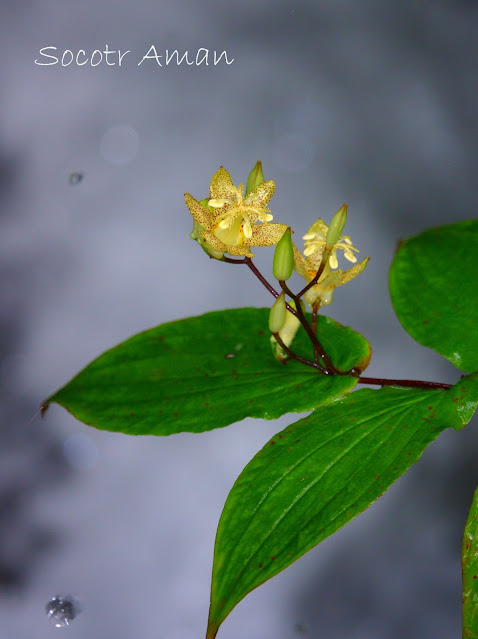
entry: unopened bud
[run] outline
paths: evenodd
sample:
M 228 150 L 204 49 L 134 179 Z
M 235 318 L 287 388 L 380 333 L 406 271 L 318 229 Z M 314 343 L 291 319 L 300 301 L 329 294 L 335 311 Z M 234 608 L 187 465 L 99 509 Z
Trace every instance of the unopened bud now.
M 300 326 L 300 320 L 295 315 L 288 311 L 285 313 L 285 320 L 279 332 L 279 336 L 285 346 L 290 347 Z M 288 358 L 287 354 L 276 340 L 274 336 L 271 336 L 271 343 L 273 354 L 279 362 L 284 363 Z M 296 310 L 296 305 L 294 301 L 289 301 L 289 306 L 295 310 Z M 303 311 L 305 308 L 304 304 L 301 300 L 301 307 Z
M 345 203 L 334 216 L 328 228 L 326 239 L 326 243 L 327 247 L 331 249 L 339 240 L 341 236 L 346 223 L 347 217 L 347 206 Z
M 261 161 L 258 161 L 251 171 L 248 177 L 246 185 L 245 198 L 252 192 L 256 190 L 258 186 L 264 182 L 264 177 L 262 169 L 262 165 Z
M 294 255 L 291 237 L 291 229 L 288 227 L 277 244 L 276 247 L 273 260 L 273 274 L 276 279 L 280 281 L 285 281 L 289 279 L 293 271 L 294 265 Z
M 286 310 L 285 295 L 283 291 L 277 298 L 272 307 L 270 311 L 269 320 L 269 328 L 272 333 L 277 333 L 281 330 L 284 325 L 286 317 Z

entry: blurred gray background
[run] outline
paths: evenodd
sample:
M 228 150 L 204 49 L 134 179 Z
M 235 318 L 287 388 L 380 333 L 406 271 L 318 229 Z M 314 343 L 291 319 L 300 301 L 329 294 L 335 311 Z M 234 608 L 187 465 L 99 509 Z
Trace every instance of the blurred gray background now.
M 248 271 L 208 259 L 188 237 L 192 222 L 183 200 L 185 190 L 204 198 L 212 175 L 222 163 L 238 184 L 261 158 L 266 179 L 276 179 L 277 189 L 271 204 L 276 221 L 291 223 L 298 241 L 317 217 L 329 218 L 346 201 L 349 205 L 348 231 L 363 256 L 372 256 L 366 272 L 337 293 L 328 314 L 366 334 L 375 352 L 367 374 L 455 382 L 460 373 L 440 357 L 412 342 L 393 315 L 387 289 L 387 272 L 397 241 L 431 226 L 475 217 L 478 158 L 478 3 L 443 0 L 289 2 L 273 0 L 96 2 L 25 0 L 0 4 L 0 323 L 1 438 L 0 465 L 0 637 L 45 639 L 61 634 L 72 639 L 202 639 L 206 626 L 214 535 L 221 508 L 235 478 L 253 454 L 295 416 L 272 422 L 253 420 L 201 435 L 184 434 L 165 438 L 136 438 L 88 429 L 54 404 L 42 422 L 37 414 L 38 403 L 101 352 L 137 332 L 174 318 L 243 305 L 269 306 L 272 300 Z M 448 638 L 461 636 L 460 548 L 462 531 L 476 481 L 477 420 L 461 433 L 446 432 L 426 451 L 421 460 L 371 508 L 286 571 L 249 595 L 227 619 L 218 635 L 226 639 L 340 639 Z M 41 47 L 92 51 L 130 49 L 121 66 L 36 66 Z M 159 67 L 153 59 L 137 65 L 153 44 L 162 55 L 166 49 L 226 51 L 232 64 Z M 46 619 L 44 604 L 57 593 L 76 593 L 84 609 L 69 628 L 56 630 Z M 261 250 L 256 261 L 270 275 L 271 249 Z M 75 185 L 72 171 L 84 176 Z

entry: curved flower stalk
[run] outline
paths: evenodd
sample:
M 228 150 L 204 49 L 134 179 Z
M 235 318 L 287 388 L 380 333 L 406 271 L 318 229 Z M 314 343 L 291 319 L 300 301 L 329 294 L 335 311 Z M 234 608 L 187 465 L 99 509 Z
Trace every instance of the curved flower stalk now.
M 211 257 L 221 260 L 225 253 L 234 256 L 254 257 L 250 247 L 274 245 L 278 242 L 287 228 L 286 224 L 270 223 L 273 218 L 267 206 L 275 190 L 275 182 L 271 180 L 259 183 L 247 196 L 243 196 L 243 185 L 234 186 L 231 175 L 222 166 L 211 178 L 208 200 L 198 201 L 188 193 L 185 194 L 185 202 L 194 220 L 194 224 L 191 238 L 196 240 Z

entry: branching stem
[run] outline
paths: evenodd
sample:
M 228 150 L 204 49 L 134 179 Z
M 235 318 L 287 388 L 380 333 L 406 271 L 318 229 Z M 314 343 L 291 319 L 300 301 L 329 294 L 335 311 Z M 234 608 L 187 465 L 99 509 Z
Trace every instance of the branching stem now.
M 280 282 L 281 288 L 296 304 L 296 310 L 286 303 L 287 310 L 297 317 L 309 336 L 314 350 L 314 362 L 310 361 L 296 354 L 284 344 L 278 333 L 273 333 L 276 340 L 281 347 L 291 358 L 317 370 L 320 374 L 329 375 L 348 375 L 359 378 L 357 383 L 384 386 L 400 386 L 414 388 L 436 389 L 447 390 L 453 387 L 450 384 L 417 380 L 403 380 L 380 378 L 376 378 L 360 376 L 360 371 L 353 369 L 345 373 L 337 370 L 332 363 L 316 336 L 317 328 L 317 317 L 320 306 L 319 302 L 313 305 L 311 326 L 307 321 L 301 305 L 301 297 L 313 286 L 317 283 L 327 263 L 330 251 L 325 251 L 320 267 L 314 277 L 297 295 L 292 292 L 284 281 Z M 223 261 L 234 264 L 245 264 L 254 274 L 268 291 L 276 298 L 280 295 L 260 272 L 248 256 L 241 259 L 235 259 L 224 256 Z M 42 414 L 47 410 L 47 405 L 42 409 Z

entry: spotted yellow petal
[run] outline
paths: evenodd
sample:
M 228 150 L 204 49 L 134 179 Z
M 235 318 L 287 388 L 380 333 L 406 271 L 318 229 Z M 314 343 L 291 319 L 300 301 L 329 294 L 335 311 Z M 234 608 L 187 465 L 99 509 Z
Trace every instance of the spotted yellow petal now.
M 214 200 L 234 200 L 236 193 L 231 177 L 227 170 L 221 166 L 211 179 L 209 190 L 210 198 Z
M 252 226 L 252 237 L 246 241 L 252 246 L 266 246 L 275 245 L 281 238 L 287 228 L 289 228 L 288 225 L 279 223 L 268 223 L 266 224 L 260 224 Z
M 359 274 L 364 270 L 367 265 L 370 258 L 368 257 L 363 260 L 349 269 L 344 272 L 341 277 L 340 286 L 348 282 Z
M 293 242 L 294 260 L 294 268 L 298 274 L 305 278 L 306 280 L 310 281 L 311 277 L 309 275 L 309 271 L 308 262 Z
M 249 246 L 245 244 L 240 244 L 242 245 L 232 246 L 228 246 L 227 248 L 227 252 L 232 256 L 241 256 L 254 257 L 254 254 L 250 251 L 250 247 Z
M 262 183 L 246 198 L 247 202 L 250 202 L 255 206 L 259 208 L 266 208 L 275 191 L 275 183 L 272 179 Z
M 206 230 L 211 230 L 212 228 L 213 217 L 210 211 L 209 211 L 204 207 L 192 196 L 187 192 L 185 195 L 185 201 L 188 208 L 195 221 L 199 224 Z
M 218 239 L 214 233 L 210 231 L 201 231 L 199 234 L 199 240 L 202 244 L 206 244 L 213 248 L 215 251 L 224 253 L 228 248 L 222 241 Z

